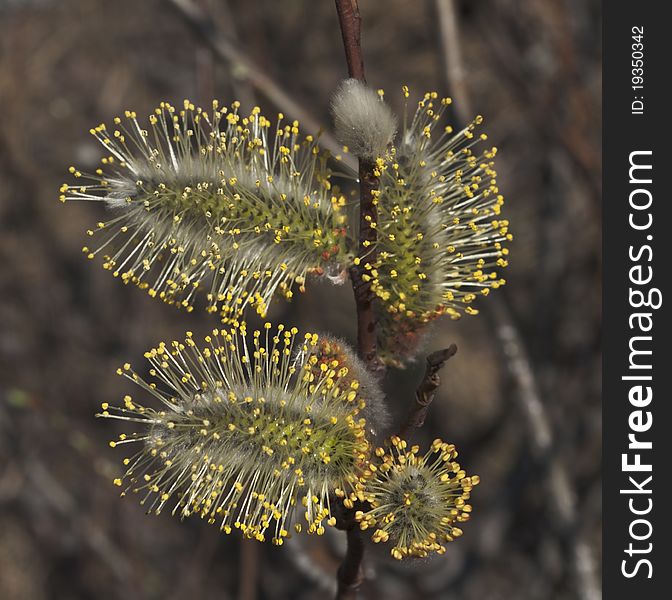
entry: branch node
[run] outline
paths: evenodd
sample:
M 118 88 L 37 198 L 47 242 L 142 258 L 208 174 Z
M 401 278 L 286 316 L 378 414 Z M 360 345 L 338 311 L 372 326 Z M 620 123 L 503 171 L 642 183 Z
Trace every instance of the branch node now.
M 426 359 L 426 368 L 424 376 L 416 392 L 415 400 L 406 418 L 399 431 L 399 436 L 403 439 L 407 439 L 414 429 L 419 429 L 424 425 L 425 419 L 430 406 L 434 399 L 438 388 L 440 384 L 440 379 L 439 372 L 450 358 L 456 354 L 457 348 L 456 344 L 452 344 L 447 348 L 436 351 L 430 354 Z

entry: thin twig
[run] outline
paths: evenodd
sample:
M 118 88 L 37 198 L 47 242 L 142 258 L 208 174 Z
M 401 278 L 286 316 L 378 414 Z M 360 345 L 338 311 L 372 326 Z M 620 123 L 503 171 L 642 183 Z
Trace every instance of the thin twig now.
M 376 347 L 375 317 L 373 309 L 373 301 L 370 282 L 365 280 L 366 264 L 372 265 L 376 259 L 376 234 L 375 225 L 377 214 L 373 193 L 380 183 L 374 173 L 375 165 L 372 161 L 360 159 L 358 172 L 360 185 L 359 220 L 359 265 L 351 267 L 351 277 L 356 304 L 358 321 L 357 328 L 358 353 L 369 369 L 375 374 L 382 374 L 383 367 L 377 356 Z M 349 76 L 366 83 L 361 45 L 361 19 L 357 0 L 335 0 L 344 47 Z
M 377 212 L 372 192 L 377 189 L 379 183 L 378 178 L 374 174 L 374 166 L 371 162 L 360 159 L 359 166 L 360 198 L 359 239 L 359 264 L 351 267 L 351 275 L 357 310 L 357 338 L 358 354 L 372 373 L 381 376 L 384 370 L 383 365 L 377 355 L 376 322 L 373 305 L 373 296 L 369 282 L 365 280 L 366 265 L 373 265 L 376 259 L 376 231 L 372 224 L 376 222 Z
M 376 324 L 373 306 L 373 296 L 370 283 L 365 276 L 367 264 L 372 265 L 376 258 L 376 235 L 375 224 L 377 216 L 373 193 L 380 183 L 374 173 L 374 163 L 360 159 L 359 164 L 360 201 L 359 206 L 359 264 L 351 267 L 351 278 L 356 304 L 358 353 L 371 372 L 380 376 L 384 369 L 377 355 L 376 342 Z M 356 598 L 357 591 L 364 578 L 362 566 L 365 550 L 363 534 L 356 520 L 350 516 L 344 520 L 347 537 L 347 547 L 346 554 L 338 570 L 337 577 L 338 586 L 336 600 L 351 600 Z M 347 63 L 349 76 L 365 83 L 364 63 L 361 47 L 361 19 L 357 0 L 335 0 Z
M 259 544 L 254 540 L 243 539 L 241 543 L 239 569 L 239 583 L 238 600 L 256 600 L 257 596 L 257 585 L 259 573 Z
M 517 389 L 517 399 L 526 419 L 527 427 L 535 459 L 542 460 L 551 449 L 552 439 L 552 433 L 549 419 L 542 401 L 531 363 L 522 339 L 514 322 L 509 307 L 504 299 L 493 295 L 488 300 L 488 307 L 486 313 L 492 320 L 499 345 L 509 375 L 516 385 Z
M 415 400 L 405 420 L 401 426 L 398 433 L 399 437 L 407 440 L 414 429 L 421 428 L 424 424 L 426 416 L 430 406 L 434 399 L 440 383 L 439 371 L 443 368 L 445 364 L 457 351 L 457 346 L 453 344 L 447 348 L 431 353 L 426 360 L 426 370 L 423 379 L 416 392 Z
M 358 353 L 369 369 L 375 373 L 381 370 L 376 351 L 375 321 L 370 283 L 363 278 L 366 264 L 374 264 L 376 257 L 376 234 L 375 225 L 377 213 L 373 195 L 379 184 L 378 179 L 374 174 L 374 165 L 371 161 L 359 159 L 360 202 L 359 207 L 359 254 L 360 264 L 350 269 L 357 309 L 358 327 Z M 363 58 L 361 47 L 361 19 L 357 0 L 335 0 L 340 25 L 349 76 L 364 82 L 365 76 Z
M 561 532 L 575 532 L 581 529 L 577 523 L 581 512 L 577 506 L 577 499 L 566 464 L 562 461 L 561 456 L 554 452 L 555 441 L 548 413 L 541 398 L 530 360 L 507 304 L 499 298 L 492 298 L 490 313 L 509 375 L 516 385 L 517 389 L 516 399 L 524 415 L 533 456 L 538 463 L 543 464 L 546 474 L 546 485 L 552 516 Z M 579 597 L 585 600 L 594 600 L 600 597 L 600 586 L 595 567 L 595 558 L 592 550 L 578 532 L 568 538 L 570 560 Z
M 321 123 L 257 64 L 228 36 L 221 31 L 217 30 L 204 11 L 191 0 L 166 0 L 169 5 L 174 8 L 189 26 L 197 37 L 210 46 L 217 58 L 230 64 L 238 71 L 242 71 L 247 81 L 256 89 L 268 98 L 273 104 L 290 117 L 299 121 L 306 130 L 315 134 L 319 133 L 321 145 L 335 156 L 341 156 L 341 161 L 352 169 L 357 169 L 352 155 L 343 154 L 342 147 L 323 127 Z
M 358 5 L 358 0 L 336 0 L 336 7 L 338 14 L 343 41 L 344 48 L 350 77 L 363 81 L 365 80 L 363 57 L 361 50 L 361 18 Z
M 352 527 L 347 530 L 347 547 L 346 554 L 337 572 L 337 582 L 338 586 L 336 596 L 336 600 L 355 600 L 358 589 L 364 579 L 364 575 L 362 566 L 365 550 L 364 539 L 358 524 L 356 522 Z

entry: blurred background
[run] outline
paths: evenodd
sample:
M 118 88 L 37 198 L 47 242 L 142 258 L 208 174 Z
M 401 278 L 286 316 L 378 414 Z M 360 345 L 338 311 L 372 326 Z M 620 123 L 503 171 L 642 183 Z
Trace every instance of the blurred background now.
M 200 335 L 217 325 L 212 315 L 176 311 L 121 283 L 81 254 L 86 229 L 103 217 L 101 205 L 58 203 L 58 189 L 71 163 L 90 171 L 102 153 L 87 130 L 128 108 L 147 115 L 161 100 L 209 105 L 212 98 L 260 105 L 268 117 L 280 110 L 293 117 L 282 94 L 294 98 L 304 113 L 329 130 L 328 98 L 346 71 L 334 2 L 325 0 L 0 0 L 0 596 L 1 600 L 86 599 L 327 599 L 345 540 L 339 531 L 319 539 L 297 539 L 281 549 L 225 535 L 198 519 L 180 522 L 169 515 L 146 516 L 134 497 L 121 499 L 111 481 L 121 473 L 121 454 L 106 444 L 117 432 L 113 423 L 92 418 L 102 401 L 117 401 L 131 389 L 114 371 L 127 360 L 141 366 L 143 352 L 160 341 L 180 338 L 188 328 Z M 387 101 L 399 108 L 403 82 L 419 93 L 432 89 L 452 94 L 460 117 L 484 114 L 490 141 L 499 147 L 497 168 L 514 234 L 506 287 L 481 302 L 481 316 L 437 323 L 425 352 L 457 343 L 459 351 L 442 372 L 442 386 L 419 439 L 443 438 L 458 445 L 463 466 L 483 481 L 473 495 L 474 517 L 443 558 L 398 564 L 377 548 L 369 553 L 363 599 L 598 599 L 601 531 L 600 212 L 600 3 L 596 0 L 360 0 L 368 83 L 387 89 Z M 316 284 L 292 303 L 275 303 L 269 319 L 354 338 L 354 305 L 350 288 Z M 388 374 L 389 404 L 397 420 L 406 412 L 424 370 L 422 357 L 414 368 Z

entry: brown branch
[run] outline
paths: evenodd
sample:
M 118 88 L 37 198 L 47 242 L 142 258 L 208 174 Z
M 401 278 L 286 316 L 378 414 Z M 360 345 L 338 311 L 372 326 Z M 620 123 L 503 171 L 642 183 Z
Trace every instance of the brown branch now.
M 241 542 L 239 565 L 239 581 L 238 600 L 256 600 L 259 573 L 260 567 L 259 544 L 254 540 L 243 539 Z
M 283 112 L 293 119 L 300 121 L 304 129 L 315 134 L 319 133 L 321 145 L 335 156 L 342 155 L 341 161 L 353 170 L 356 166 L 353 157 L 342 152 L 342 147 L 330 134 L 326 132 L 319 121 L 311 114 L 292 96 L 245 53 L 231 38 L 221 31 L 217 30 L 205 12 L 191 0 L 165 0 L 180 15 L 196 36 L 210 47 L 217 58 L 230 65 L 234 70 L 244 72 L 245 79 Z
M 355 522 L 346 532 L 347 538 L 347 547 L 346 554 L 338 570 L 337 575 L 338 586 L 336 596 L 336 600 L 355 600 L 358 589 L 364 579 L 362 564 L 365 551 L 364 539 L 360 529 L 359 524 Z
M 378 187 L 378 178 L 374 175 L 375 166 L 373 162 L 359 159 L 360 204 L 359 235 L 359 264 L 351 268 L 351 277 L 356 304 L 358 325 L 357 330 L 358 353 L 369 369 L 375 374 L 382 375 L 383 367 L 377 356 L 376 347 L 375 317 L 373 309 L 373 300 L 370 283 L 366 276 L 366 265 L 373 265 L 376 259 L 376 234 L 375 225 L 377 214 L 373 193 Z M 361 47 L 361 19 L 357 0 L 335 0 L 344 47 L 349 77 L 365 82 L 363 58 Z
M 350 77 L 363 81 L 365 81 L 363 58 L 361 50 L 361 19 L 358 4 L 358 0 L 336 0 L 336 7 L 338 14 L 346 56 L 346 60 Z
M 359 249 L 358 253 L 359 263 L 351 268 L 351 276 L 357 311 L 357 340 L 358 354 L 372 373 L 382 377 L 384 367 L 377 355 L 377 347 L 376 324 L 370 281 L 366 280 L 367 266 L 375 263 L 377 254 L 376 249 L 376 229 L 371 225 L 377 221 L 377 213 L 373 193 L 377 188 L 379 183 L 378 178 L 374 174 L 374 164 L 360 159 L 359 166 L 360 198 L 359 241 Z
M 375 227 L 377 213 L 374 198 L 374 192 L 378 186 L 378 177 L 374 174 L 375 166 L 373 162 L 359 159 L 359 168 L 360 200 L 359 207 L 359 239 L 358 264 L 351 268 L 351 278 L 356 305 L 357 319 L 357 351 L 369 370 L 376 375 L 381 376 L 384 369 L 377 355 L 376 340 L 376 322 L 373 307 L 373 296 L 367 274 L 367 266 L 371 266 L 375 263 L 377 237 Z M 345 556 L 337 572 L 337 600 L 355 600 L 358 589 L 364 578 L 362 564 L 365 552 L 364 536 L 357 523 L 350 513 L 346 519 L 347 548 Z M 364 66 L 361 45 L 361 19 L 357 0 L 335 0 L 344 47 L 349 76 L 365 83 Z
M 426 362 L 426 370 L 422 381 L 416 392 L 415 400 L 405 420 L 401 426 L 398 433 L 399 437 L 408 440 L 414 429 L 418 429 L 424 425 L 425 419 L 430 406 L 434 399 L 440 383 L 439 371 L 443 368 L 445 364 L 457 351 L 457 346 L 453 344 L 447 348 L 434 352 L 427 357 Z

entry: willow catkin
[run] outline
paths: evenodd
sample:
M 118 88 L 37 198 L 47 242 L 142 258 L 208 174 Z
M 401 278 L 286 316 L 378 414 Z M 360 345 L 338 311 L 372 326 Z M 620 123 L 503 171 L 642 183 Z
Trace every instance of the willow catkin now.
M 446 550 L 445 544 L 462 535 L 461 524 L 469 520 L 472 508 L 468 502 L 472 490 L 480 481 L 479 476 L 468 476 L 456 461 L 457 453 L 454 446 L 437 439 L 433 441 L 429 450 L 423 456 L 419 452 L 419 446 L 408 447 L 405 441 L 393 435 L 388 449 L 378 448 L 375 453 L 379 462 L 373 465 L 373 477 L 365 483 L 365 497 L 370 507 L 355 514 L 362 530 L 372 530 L 372 540 L 376 543 L 388 543 L 392 546 L 390 552 L 393 557 L 399 560 L 409 557 L 425 557 L 432 553 L 444 554 Z
M 369 454 L 365 420 L 362 416 L 366 403 L 346 365 L 335 359 L 323 360 L 317 334 L 306 334 L 301 340 L 296 329 L 287 330 L 281 325 L 272 333 L 270 324 L 253 334 L 249 343 L 245 324 L 234 324 L 231 328 L 213 331 L 200 348 L 189 333 L 184 341 L 160 345 L 145 354 L 150 364 L 150 381 L 146 381 L 127 364 L 118 371 L 161 402 L 159 409 L 145 406 L 127 395 L 121 407 L 103 404 L 101 416 L 141 425 L 140 430 L 120 436 L 110 444 L 115 448 L 131 443 L 137 450 L 124 459 L 125 475 L 114 482 L 125 490 L 140 494 L 149 511 L 158 513 L 167 507 L 182 518 L 196 513 L 228 533 L 237 528 L 247 537 L 263 541 L 270 529 L 272 542 L 280 545 L 292 527 L 299 532 L 304 527 L 294 513 L 301 510 L 308 533 L 324 533 L 324 523 L 335 524 L 330 503 L 339 498 L 350 504 L 362 496 L 362 482 Z
M 366 276 L 377 299 L 378 345 L 382 359 L 389 364 L 403 366 L 413 359 L 428 323 L 445 314 L 456 320 L 463 314 L 478 314 L 473 302 L 480 296 L 486 296 L 505 282 L 498 272 L 508 264 L 509 221 L 500 215 L 504 199 L 499 191 L 494 167 L 495 147 L 477 151 L 475 146 L 488 138 L 476 131 L 484 119 L 480 116 L 456 134 L 450 126 L 440 126 L 444 111 L 451 101 L 432 92 L 424 95 L 410 121 L 405 120 L 390 161 L 379 160 L 375 169 L 381 183 L 375 194 L 377 209 L 377 260 L 365 264 Z
M 186 101 L 181 111 L 165 102 L 149 116 L 147 129 L 139 121 L 135 112 L 127 111 L 124 119 L 115 118 L 112 131 L 102 124 L 90 131 L 110 153 L 102 159 L 101 167 L 89 175 L 71 166 L 70 172 L 78 182 L 61 186 L 61 200 L 87 200 L 104 203 L 113 216 L 87 232 L 101 241 L 82 249 L 90 259 L 102 254 L 104 267 L 127 283 L 131 282 L 167 302 L 191 309 L 198 291 L 202 291 L 210 311 L 221 312 L 225 320 L 241 316 L 247 306 L 253 306 L 262 317 L 275 293 L 291 298 L 294 283 L 303 291 L 307 275 L 342 270 L 347 261 L 345 218 L 340 210 L 346 200 L 332 189 L 326 155 L 321 153 L 313 136 L 300 137 L 297 121 L 283 125 L 281 114 L 276 127 L 255 107 L 247 117 L 240 114 L 238 101 L 228 108 L 214 101 L 210 113 Z
M 381 93 L 375 91 L 362 82 L 356 79 L 345 79 L 339 86 L 332 96 L 331 106 L 336 137 L 350 152 L 359 158 L 371 161 L 384 155 L 396 132 L 396 119 L 391 109 L 384 101 Z

